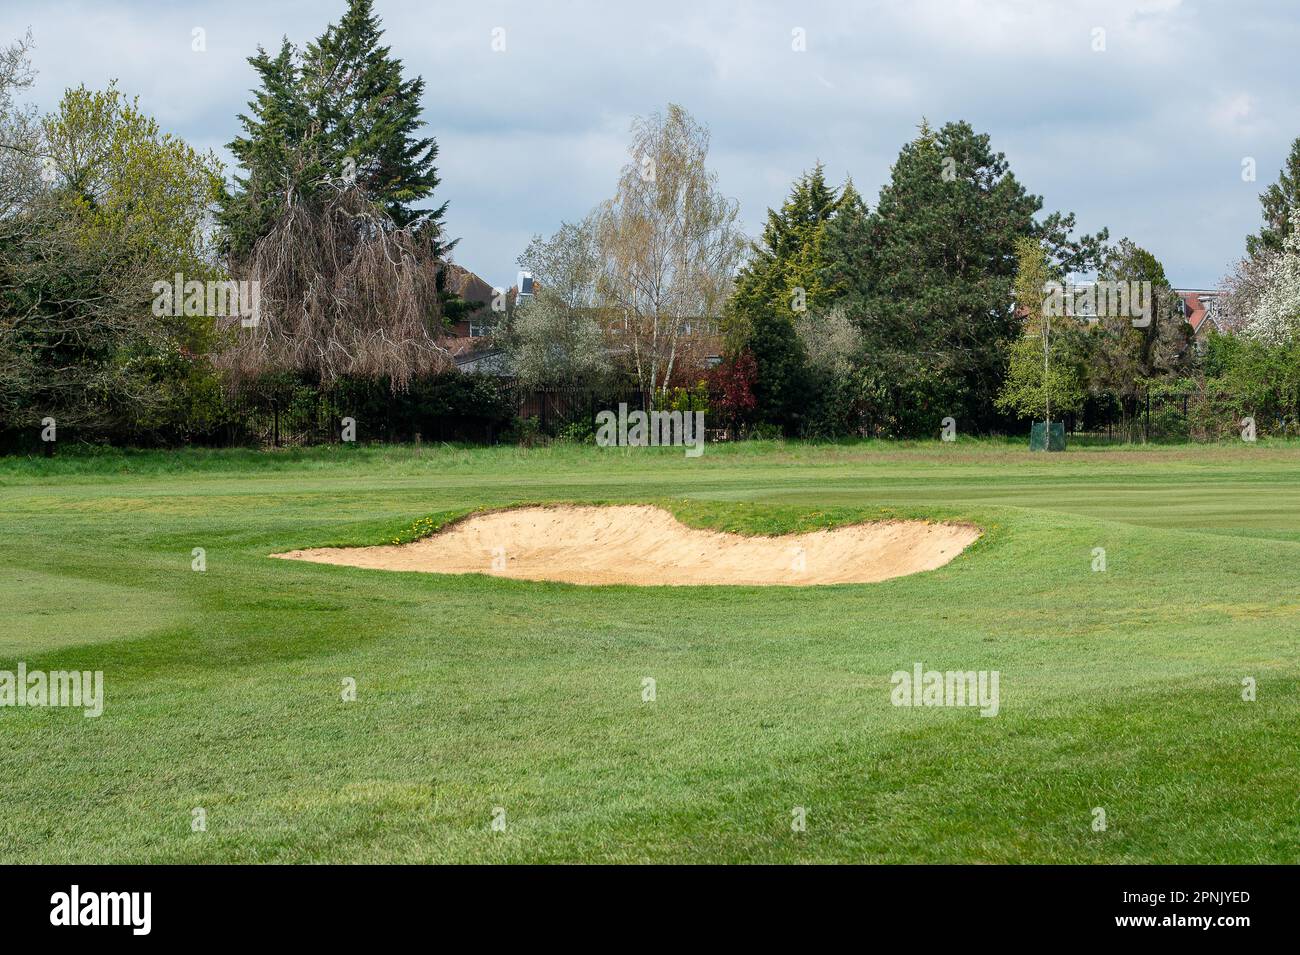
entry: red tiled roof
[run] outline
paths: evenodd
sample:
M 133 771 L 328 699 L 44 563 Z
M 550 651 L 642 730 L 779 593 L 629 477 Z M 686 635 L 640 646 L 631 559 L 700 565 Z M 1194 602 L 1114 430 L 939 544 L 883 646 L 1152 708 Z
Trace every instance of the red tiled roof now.
M 1186 309 L 1186 319 L 1191 326 L 1194 332 L 1199 332 L 1203 323 L 1206 319 L 1208 314 L 1206 304 L 1202 299 L 1212 299 L 1218 293 L 1204 290 L 1177 290 L 1177 294 L 1182 298 Z
M 446 268 L 448 273 L 447 284 L 448 288 L 462 299 L 466 301 L 487 305 L 491 303 L 494 293 L 493 287 L 474 273 L 454 263 L 448 263 Z

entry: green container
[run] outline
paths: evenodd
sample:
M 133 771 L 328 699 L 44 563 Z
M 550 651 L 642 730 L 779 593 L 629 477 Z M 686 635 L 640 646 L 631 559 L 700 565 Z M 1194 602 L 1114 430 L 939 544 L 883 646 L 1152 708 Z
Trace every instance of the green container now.
M 1065 435 L 1063 422 L 1050 422 L 1050 434 L 1048 434 L 1048 422 L 1033 422 L 1031 426 L 1030 451 L 1065 451 Z

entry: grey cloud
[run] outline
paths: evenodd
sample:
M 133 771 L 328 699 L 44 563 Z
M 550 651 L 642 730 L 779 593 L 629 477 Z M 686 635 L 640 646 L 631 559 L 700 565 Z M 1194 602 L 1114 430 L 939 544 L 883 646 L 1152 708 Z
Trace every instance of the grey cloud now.
M 427 81 L 426 119 L 438 139 L 449 227 L 462 241 L 456 259 L 496 284 L 509 284 L 526 238 L 582 215 L 613 189 L 632 117 L 680 101 L 713 130 L 713 159 L 724 189 L 740 200 L 744 222 L 755 231 L 798 174 L 820 158 L 837 181 L 849 174 L 872 202 L 895 155 L 920 120 L 967 119 L 1007 155 L 1017 176 L 1052 209 L 1073 209 L 1089 231 L 1104 225 L 1151 248 L 1179 285 L 1212 285 L 1242 250 L 1243 237 L 1258 226 L 1258 192 L 1273 180 L 1300 125 L 1294 73 L 1300 26 L 1287 0 L 1238 5 L 1174 0 L 1101 0 L 1085 5 L 1056 0 L 1023 0 L 736 4 L 702 0 L 641 4 L 376 0 L 394 52 Z M 19 35 L 30 25 L 37 40 L 38 105 L 50 107 L 68 85 L 103 86 L 112 76 L 169 130 L 224 153 L 255 78 L 245 62 L 259 44 L 274 48 L 283 34 L 304 43 L 342 10 L 343 2 L 147 2 L 61 3 L 9 0 L 0 14 L 0 37 Z M 1241 157 L 1257 159 L 1259 181 L 1241 182 Z M 491 52 L 492 28 L 506 29 L 506 53 Z M 806 30 L 807 52 L 791 51 L 791 29 Z M 206 29 L 207 52 L 190 50 L 194 27 Z M 1106 52 L 1092 52 L 1092 29 L 1106 30 Z

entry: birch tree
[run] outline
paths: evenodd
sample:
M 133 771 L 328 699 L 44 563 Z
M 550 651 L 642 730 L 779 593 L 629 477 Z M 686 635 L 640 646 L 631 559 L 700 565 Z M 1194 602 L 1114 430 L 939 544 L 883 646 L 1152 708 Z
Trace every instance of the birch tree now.
M 706 166 L 710 133 L 679 106 L 670 103 L 666 112 L 635 120 L 629 161 L 621 173 L 615 197 L 596 210 L 596 231 L 600 265 L 598 288 L 602 304 L 621 319 L 621 333 L 626 343 L 630 363 L 647 402 L 657 393 L 664 393 L 684 350 L 684 342 L 699 326 L 718 320 L 745 244 L 738 227 L 738 203 L 718 192 L 716 174 Z
M 34 106 L 19 101 L 21 95 L 31 88 L 35 75 L 30 60 L 32 41 L 30 33 L 0 50 L 0 222 L 7 222 L 40 191 L 39 125 Z

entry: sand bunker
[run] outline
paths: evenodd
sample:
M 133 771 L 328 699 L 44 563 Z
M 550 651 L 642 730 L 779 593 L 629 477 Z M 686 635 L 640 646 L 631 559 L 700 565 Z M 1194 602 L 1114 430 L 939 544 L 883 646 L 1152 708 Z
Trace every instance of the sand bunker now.
M 411 544 L 348 548 L 315 548 L 274 555 L 282 558 L 377 569 L 452 574 L 479 573 L 523 579 L 587 584 L 676 585 L 806 585 L 874 582 L 941 567 L 980 536 L 972 526 L 911 521 L 883 521 L 783 537 L 753 537 L 695 529 L 681 524 L 669 512 L 653 506 L 565 506 L 519 508 L 474 515 Z

